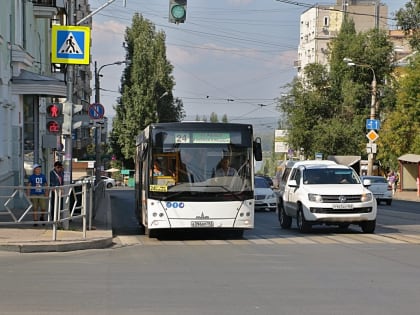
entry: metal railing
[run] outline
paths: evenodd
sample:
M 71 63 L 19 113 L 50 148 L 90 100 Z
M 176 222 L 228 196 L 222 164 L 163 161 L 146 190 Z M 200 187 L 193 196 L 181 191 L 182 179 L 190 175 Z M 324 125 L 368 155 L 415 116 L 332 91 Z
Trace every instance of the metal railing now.
M 36 225 L 40 224 L 45 225 L 51 225 L 53 230 L 52 237 L 54 241 L 57 240 L 57 231 L 62 227 L 68 228 L 69 222 L 81 220 L 82 224 L 83 239 L 86 239 L 87 221 L 87 214 L 89 214 L 89 229 L 91 226 L 91 222 L 94 216 L 93 211 L 93 198 L 94 192 L 91 183 L 83 183 L 81 184 L 74 184 L 57 187 L 45 187 L 48 192 L 48 196 L 40 196 L 41 199 L 45 199 L 46 205 L 45 209 L 35 209 L 31 200 L 31 196 L 27 194 L 28 190 L 28 186 L 0 186 L 0 228 L 3 226 L 15 226 Z

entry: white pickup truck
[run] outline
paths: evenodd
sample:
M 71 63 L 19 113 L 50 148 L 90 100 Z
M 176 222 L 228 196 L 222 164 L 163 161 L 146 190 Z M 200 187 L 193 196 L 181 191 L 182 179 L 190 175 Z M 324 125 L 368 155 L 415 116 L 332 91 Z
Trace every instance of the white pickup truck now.
M 351 224 L 359 225 L 364 233 L 373 233 L 376 226 L 377 204 L 375 198 L 367 188 L 370 184 L 370 180 L 361 181 L 358 175 L 352 168 L 329 161 L 303 161 L 294 163 L 286 175 L 280 188 L 278 207 L 278 216 L 281 227 L 287 229 L 291 227 L 292 219 L 296 219 L 298 229 L 302 232 L 309 232 L 314 224 L 336 225 L 342 228 L 347 228 Z

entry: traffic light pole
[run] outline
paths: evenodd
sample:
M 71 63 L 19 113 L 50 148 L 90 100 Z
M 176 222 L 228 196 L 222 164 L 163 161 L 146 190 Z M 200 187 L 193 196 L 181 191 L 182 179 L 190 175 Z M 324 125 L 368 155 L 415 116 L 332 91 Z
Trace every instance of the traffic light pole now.
M 64 170 L 64 184 L 66 185 L 71 184 L 72 174 L 72 135 L 65 134 L 64 136 L 63 134 L 65 147 L 64 164 L 63 162 Z M 67 101 L 68 102 L 72 103 L 73 97 L 73 89 L 74 65 L 70 63 L 67 67 Z M 68 14 L 68 25 L 74 25 L 74 17 L 75 5 L 74 0 L 69 0 L 68 3 L 69 7 Z M 72 111 L 69 114 L 71 120 Z
M 64 169 L 64 185 L 68 185 L 71 184 L 72 176 L 72 136 L 70 131 L 70 134 L 64 134 L 64 144 L 65 148 L 63 165 Z M 70 63 L 67 67 L 67 92 L 66 94 L 67 98 L 67 102 L 73 103 L 73 89 L 74 65 Z M 74 25 L 75 19 L 74 15 L 75 9 L 75 4 L 74 0 L 68 0 L 68 25 Z M 62 224 L 64 229 L 69 229 L 69 221 L 65 220 Z M 72 108 L 69 112 L 70 117 L 69 118 L 71 123 L 72 115 Z M 68 213 L 64 213 L 64 217 L 68 217 Z M 69 189 L 65 189 L 66 195 Z M 65 207 L 66 210 L 70 207 Z

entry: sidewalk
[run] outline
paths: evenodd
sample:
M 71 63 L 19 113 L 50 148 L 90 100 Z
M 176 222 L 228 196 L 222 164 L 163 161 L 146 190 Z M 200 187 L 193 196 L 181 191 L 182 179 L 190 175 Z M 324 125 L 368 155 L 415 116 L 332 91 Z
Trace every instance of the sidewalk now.
M 393 197 L 393 199 L 397 200 L 401 200 L 412 201 L 420 202 L 420 197 L 418 196 L 416 191 L 397 191 Z
M 112 244 L 112 228 L 110 202 L 110 198 L 107 192 L 104 199 L 102 200 L 95 218 L 92 222 L 92 230 L 86 230 L 86 239 L 83 239 L 82 220 L 78 219 L 77 221 L 70 224 L 70 229 L 66 230 L 58 230 L 56 241 L 53 241 L 53 230 L 51 225 L 41 226 L 42 227 L 22 226 L 13 229 L 6 226 L 0 227 L 0 251 L 11 251 L 23 253 L 42 252 L 62 252 L 89 249 L 98 249 L 110 247 Z

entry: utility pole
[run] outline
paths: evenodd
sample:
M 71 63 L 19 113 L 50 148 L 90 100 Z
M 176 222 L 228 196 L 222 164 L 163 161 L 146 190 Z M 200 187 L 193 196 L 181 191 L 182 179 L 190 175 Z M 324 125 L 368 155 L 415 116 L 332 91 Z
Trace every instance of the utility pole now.
M 371 100 L 370 115 L 370 119 L 373 120 L 376 118 L 376 100 L 377 86 L 377 82 L 375 72 L 371 66 L 370 68 L 373 74 L 373 77 L 371 85 Z M 373 173 L 373 166 L 375 158 L 375 154 L 373 149 L 373 145 L 374 147 L 373 141 L 370 140 L 369 144 L 370 146 L 370 151 L 368 154 L 368 164 L 367 175 L 372 177 Z
M 100 157 L 101 152 L 100 148 L 101 140 L 100 142 L 101 136 L 101 122 L 94 120 L 95 134 L 95 177 L 96 183 L 99 183 L 101 176 L 101 155 Z M 97 66 L 97 62 L 95 60 L 94 66 L 95 74 L 94 72 L 95 78 L 95 104 L 100 104 L 100 72 L 103 68 L 108 66 L 115 65 L 127 64 L 127 61 L 118 61 L 111 63 L 102 65 L 98 70 Z
M 348 66 L 356 66 L 360 67 L 367 68 L 371 71 L 373 76 L 371 84 L 371 94 L 370 117 L 371 121 L 376 119 L 377 103 L 376 97 L 377 93 L 377 81 L 375 71 L 371 65 L 365 64 L 359 64 L 354 62 L 349 58 L 344 58 L 343 61 L 347 63 Z M 368 144 L 369 149 L 368 154 L 368 158 L 367 175 L 369 176 L 373 175 L 373 167 L 375 158 L 376 148 L 374 141 L 369 138 L 370 140 Z
M 101 139 L 98 138 L 102 136 L 101 135 L 100 124 L 96 121 L 94 121 L 95 135 L 95 178 L 96 184 L 98 184 L 101 178 L 101 158 L 100 154 L 101 154 L 100 149 Z M 99 72 L 97 68 L 97 63 L 96 60 L 94 64 L 95 82 L 95 104 L 100 104 L 100 91 Z

